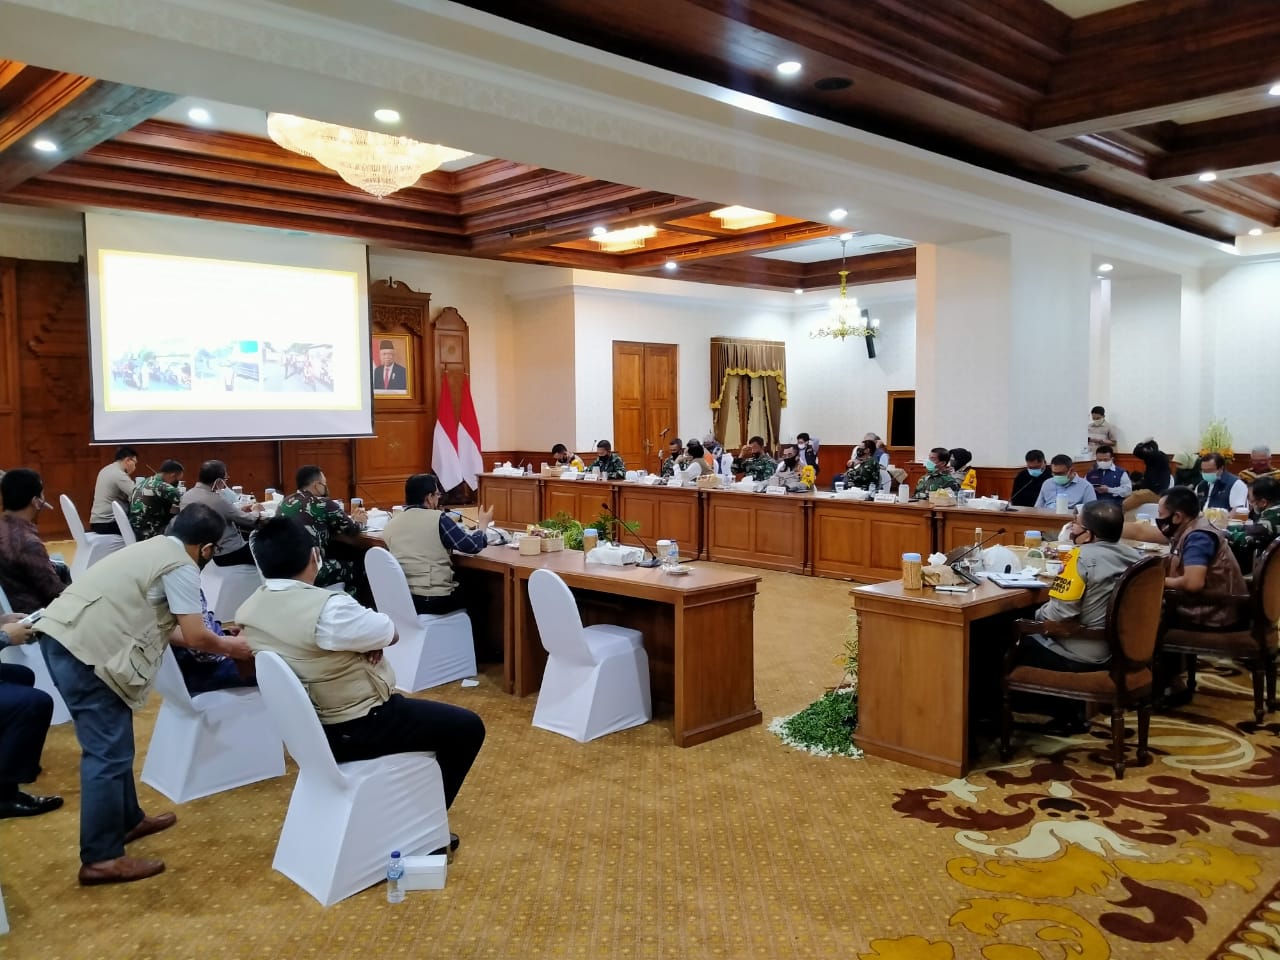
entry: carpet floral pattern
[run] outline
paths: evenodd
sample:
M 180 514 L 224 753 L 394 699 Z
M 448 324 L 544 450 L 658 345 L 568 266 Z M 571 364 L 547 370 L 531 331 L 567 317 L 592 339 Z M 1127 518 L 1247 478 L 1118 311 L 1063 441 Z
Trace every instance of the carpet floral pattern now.
M 993 960 L 1170 956 L 1270 960 L 1280 957 L 1280 891 L 1274 886 L 1280 833 L 1280 722 L 1231 724 L 1218 717 L 1250 714 L 1249 677 L 1228 664 L 1207 674 L 1194 709 L 1152 718 L 1152 764 L 1144 770 L 1129 769 L 1124 780 L 1113 779 L 1105 757 L 1110 738 L 1102 723 L 1074 738 L 1041 737 L 1021 746 L 1021 759 L 975 772 L 967 778 L 900 792 L 892 806 L 904 817 L 951 833 L 955 851 L 940 867 L 957 886 L 950 927 L 972 938 L 930 939 L 913 934 L 873 940 L 860 960 L 946 960 L 973 955 Z M 1202 942 L 1205 926 L 1227 889 L 1260 896 L 1252 913 L 1213 951 Z

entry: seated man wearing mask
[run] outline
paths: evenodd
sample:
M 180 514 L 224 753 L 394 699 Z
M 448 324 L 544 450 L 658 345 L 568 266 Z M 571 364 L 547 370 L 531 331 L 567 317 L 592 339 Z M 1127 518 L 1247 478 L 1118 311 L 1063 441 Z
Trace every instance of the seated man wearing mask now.
M 262 504 L 242 505 L 228 483 L 228 474 L 226 464 L 219 460 L 209 460 L 201 464 L 196 484 L 182 495 L 179 505 L 180 512 L 195 504 L 208 507 L 224 519 L 224 531 L 218 541 L 213 560 L 214 566 L 223 567 L 254 564 L 245 535 L 252 532 L 262 520 Z
M 932 492 L 945 489 L 955 491 L 960 490 L 960 479 L 950 471 L 950 452 L 948 448 L 936 447 L 931 449 L 924 464 L 925 473 L 915 485 L 915 498 L 924 499 Z
M 1202 509 L 1214 508 L 1235 511 L 1242 511 L 1246 509 L 1248 493 L 1246 483 L 1226 470 L 1226 461 L 1221 453 L 1213 452 L 1202 457 L 1200 465 L 1200 481 L 1194 487 L 1196 495 Z
M 733 462 L 733 472 L 744 474 L 756 481 L 768 480 L 774 473 L 776 468 L 775 462 L 764 450 L 764 439 L 759 436 L 752 436 L 746 447 L 741 449 L 738 457 Z
M 1095 501 L 1097 497 L 1093 487 L 1085 480 L 1075 474 L 1071 458 L 1064 454 L 1054 455 L 1051 464 L 1052 476 L 1044 481 L 1035 505 L 1037 509 L 1055 510 L 1058 496 L 1066 496 L 1068 509 L 1072 509 L 1081 504 Z
M 37 529 L 38 517 L 48 506 L 43 497 L 43 480 L 34 470 L 19 468 L 7 472 L 0 479 L 0 497 L 3 501 L 4 512 L 0 517 L 0 584 L 13 610 L 31 612 L 44 608 L 63 592 L 69 582 L 67 570 L 54 565 Z
M 809 465 L 814 467 L 816 472 L 819 468 L 818 455 L 819 443 L 811 438 L 810 433 L 800 431 L 797 435 L 797 447 L 802 466 Z
M 675 438 L 668 442 L 668 456 L 663 461 L 660 468 L 660 476 L 667 478 L 672 477 L 681 459 L 684 455 L 684 445 L 680 438 Z
M 454 578 L 450 555 L 454 551 L 469 554 L 479 554 L 487 544 L 485 533 L 494 516 L 491 508 L 480 508 L 477 513 L 477 529 L 469 531 L 450 514 L 440 510 L 441 493 L 437 479 L 431 474 L 414 474 L 405 481 L 405 509 L 392 517 L 382 534 L 386 547 L 403 569 L 417 614 L 443 615 L 465 607 L 465 599 Z
M 559 466 L 570 467 L 580 472 L 585 469 L 583 461 L 575 454 L 570 454 L 563 443 L 558 443 L 552 448 L 551 453 L 555 465 Z
M 1044 479 L 1046 460 L 1044 452 L 1038 449 L 1028 450 L 1025 456 L 1025 468 L 1016 475 L 1013 481 L 1010 505 L 1022 507 L 1035 507 Z
M 870 489 L 874 492 L 890 491 L 892 487 L 892 479 L 878 457 L 875 441 L 868 440 L 863 442 L 855 451 L 855 458 L 851 467 L 846 472 L 843 478 L 846 485 L 852 488 Z
M 1280 532 L 1280 480 L 1270 476 L 1263 476 L 1252 482 L 1248 493 L 1249 523 L 1230 526 L 1225 534 L 1244 573 L 1251 572 L 1255 557 L 1265 550 Z
M 598 456 L 591 466 L 592 470 L 599 469 L 601 479 L 614 480 L 625 480 L 626 468 L 624 460 L 617 454 L 613 452 L 610 440 L 600 440 L 596 447 Z
M 171 458 L 161 462 L 159 471 L 136 484 L 131 497 L 128 511 L 130 524 L 137 540 L 145 540 L 162 534 L 179 510 L 182 494 L 177 485 L 182 480 L 184 469 L 181 463 Z
M 1240 478 L 1250 484 L 1257 480 L 1265 477 L 1280 479 L 1280 469 L 1273 468 L 1271 462 L 1271 450 L 1269 446 L 1263 445 L 1257 445 L 1251 451 L 1250 467 L 1240 472 Z
M 1122 504 L 1132 492 L 1132 482 L 1127 472 L 1119 467 L 1114 460 L 1114 449 L 1108 444 L 1101 444 L 1095 448 L 1095 464 L 1087 473 L 1085 479 L 1093 488 L 1098 499 Z
M 690 440 L 684 452 L 677 460 L 677 465 L 684 473 L 685 479 L 693 479 L 714 472 L 714 466 L 708 459 L 702 443 L 696 440 Z
M 1105 669 L 1110 659 L 1110 649 L 1104 637 L 1080 635 L 1105 626 L 1108 605 L 1122 574 L 1142 557 L 1138 549 L 1119 543 L 1124 527 L 1124 514 L 1116 501 L 1094 501 L 1084 505 L 1078 516 L 1068 524 L 1069 535 L 1076 548 L 1067 555 L 1063 572 L 1055 580 L 1047 602 L 1036 611 L 1035 619 L 1045 623 L 1045 632 L 1021 638 L 1016 656 L 1018 664 L 1058 671 L 1089 672 Z M 1046 708 L 1053 711 L 1055 717 L 1071 726 L 1079 726 L 1083 720 L 1083 705 L 1058 698 L 1045 698 Z
M 330 499 L 327 479 L 322 469 L 316 465 L 304 465 L 298 469 L 296 476 L 297 491 L 283 500 L 279 511 L 281 516 L 300 518 L 312 536 L 321 556 L 321 564 L 314 583 L 322 587 L 343 583 L 349 593 L 364 579 L 363 566 L 350 561 L 325 556 L 331 538 L 337 535 L 356 536 L 367 516 L 362 508 L 354 511 L 352 517 L 348 517 L 334 500 Z
M 267 522 L 254 538 L 255 553 L 266 582 L 239 609 L 244 638 L 255 653 L 266 650 L 277 653 L 298 676 L 315 708 L 334 757 L 340 763 L 414 751 L 434 751 L 442 776 L 446 806 L 451 806 L 484 741 L 484 724 L 475 713 L 457 706 L 394 693 L 395 677 L 382 651 L 399 640 L 389 616 L 360 606 L 353 598 L 314 586 L 321 559 L 310 535 L 296 518 L 278 517 Z

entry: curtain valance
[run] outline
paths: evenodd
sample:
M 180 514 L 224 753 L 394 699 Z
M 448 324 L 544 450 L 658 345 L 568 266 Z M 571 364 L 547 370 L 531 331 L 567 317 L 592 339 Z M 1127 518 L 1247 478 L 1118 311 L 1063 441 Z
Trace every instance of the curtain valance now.
M 714 411 L 721 408 L 730 376 L 741 376 L 766 378 L 777 383 L 778 406 L 786 407 L 785 360 L 785 342 L 737 338 L 712 337 L 710 341 L 711 392 L 710 406 Z

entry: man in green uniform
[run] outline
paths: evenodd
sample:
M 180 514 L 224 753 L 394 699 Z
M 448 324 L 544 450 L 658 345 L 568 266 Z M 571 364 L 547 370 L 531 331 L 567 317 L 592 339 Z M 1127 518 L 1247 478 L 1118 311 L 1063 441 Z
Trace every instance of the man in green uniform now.
M 591 464 L 591 469 L 599 469 L 601 478 L 611 480 L 620 480 L 625 479 L 626 469 L 623 459 L 612 451 L 611 444 L 609 440 L 601 440 L 597 445 L 598 459 Z
M 750 438 L 747 446 L 742 449 L 738 457 L 734 459 L 732 467 L 735 474 L 739 473 L 745 474 L 755 481 L 761 481 L 768 480 L 774 473 L 776 469 L 776 462 L 764 452 L 764 441 L 762 437 L 756 436 Z
M 181 492 L 177 486 L 184 473 L 183 465 L 176 460 L 168 459 L 161 463 L 159 472 L 141 481 L 134 489 L 131 495 L 129 510 L 129 522 L 139 542 L 162 534 L 178 511 Z
M 1253 481 L 1248 491 L 1249 520 L 1246 524 L 1230 526 L 1226 533 L 1229 545 L 1245 573 L 1251 571 L 1254 558 L 1267 548 L 1280 532 L 1280 480 L 1270 476 L 1263 476 Z
M 283 516 L 299 517 L 309 530 L 322 557 L 322 562 L 314 585 L 325 587 L 342 582 L 352 595 L 363 575 L 354 562 L 327 557 L 327 549 L 331 538 L 336 535 L 357 535 L 366 516 L 362 508 L 353 512 L 352 517 L 347 517 L 337 503 L 329 497 L 329 488 L 323 471 L 318 465 L 306 465 L 299 468 L 296 475 L 297 491 L 282 501 L 279 512 Z
M 679 461 L 683 453 L 683 443 L 678 437 L 669 442 L 668 446 L 669 450 L 669 455 L 663 462 L 660 469 L 660 475 L 665 478 L 669 478 L 673 476 L 676 468 L 680 466 Z
M 961 483 L 960 478 L 952 474 L 950 466 L 950 452 L 948 448 L 936 447 L 931 450 L 925 463 L 926 472 L 917 483 L 915 489 L 915 497 L 919 499 L 927 498 L 930 493 L 939 490 L 959 491 Z

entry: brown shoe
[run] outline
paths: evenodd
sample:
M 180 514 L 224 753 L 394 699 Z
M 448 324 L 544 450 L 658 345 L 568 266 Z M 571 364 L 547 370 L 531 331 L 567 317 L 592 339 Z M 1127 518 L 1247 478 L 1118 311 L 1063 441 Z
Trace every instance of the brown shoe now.
M 172 812 L 167 812 L 159 814 L 147 816 L 125 835 L 124 843 L 127 844 L 146 836 L 163 831 L 175 825 L 177 821 L 176 814 Z
M 131 882 L 152 877 L 164 871 L 165 865 L 162 860 L 134 858 L 126 855 L 110 860 L 81 866 L 78 877 L 80 885 L 94 885 Z

